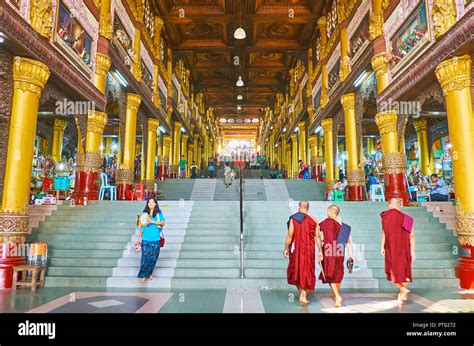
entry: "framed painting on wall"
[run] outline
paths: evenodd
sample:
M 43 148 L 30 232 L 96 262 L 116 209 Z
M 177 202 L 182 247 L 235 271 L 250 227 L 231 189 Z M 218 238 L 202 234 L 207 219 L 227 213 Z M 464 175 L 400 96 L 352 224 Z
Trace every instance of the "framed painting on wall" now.
M 394 74 L 400 71 L 403 66 L 417 54 L 424 47 L 431 41 L 431 34 L 429 25 L 426 1 L 423 1 L 415 10 L 390 40 L 390 44 L 393 56 L 392 65 L 392 71 Z
M 55 28 L 55 44 L 83 71 L 90 74 L 92 71 L 91 55 L 93 51 L 93 41 L 90 35 L 86 32 L 81 24 L 71 14 L 68 8 L 61 2 L 60 2 L 58 7 Z
M 141 61 L 142 79 L 144 83 L 150 91 L 152 94 L 154 90 L 153 74 L 152 76 L 152 74 L 146 66 L 143 61 L 142 59 Z
M 338 85 L 340 80 L 339 80 L 340 60 L 337 60 L 337 61 L 332 68 L 328 74 L 328 94 L 330 94 L 335 90 L 337 85 Z
M 369 26 L 369 21 L 370 15 L 368 12 L 364 17 L 356 30 L 349 40 L 349 55 L 351 59 L 351 66 L 358 59 L 364 50 L 370 43 Z

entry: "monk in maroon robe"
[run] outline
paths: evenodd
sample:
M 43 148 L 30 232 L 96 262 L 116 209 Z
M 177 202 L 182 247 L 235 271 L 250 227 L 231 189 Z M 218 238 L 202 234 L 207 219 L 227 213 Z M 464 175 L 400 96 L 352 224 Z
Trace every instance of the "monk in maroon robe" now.
M 300 293 L 299 301 L 303 306 L 309 303 L 307 298 L 309 291 L 315 290 L 315 284 L 316 280 L 315 273 L 315 239 L 317 224 L 317 220 L 308 214 L 309 206 L 309 202 L 302 200 L 299 204 L 299 211 L 291 216 L 288 222 L 288 232 L 283 253 L 284 257 L 290 260 L 287 270 L 287 282 L 297 287 Z
M 388 280 L 394 284 L 399 288 L 398 301 L 400 305 L 407 300 L 409 291 L 408 287 L 408 282 L 412 282 L 412 271 L 411 267 L 412 263 L 415 259 L 415 242 L 414 233 L 412 227 L 413 223 L 411 218 L 400 211 L 400 199 L 396 198 L 392 198 L 389 202 L 389 210 L 385 211 L 381 213 L 382 223 L 381 253 L 385 258 L 385 272 Z
M 328 218 L 320 223 L 319 234 L 316 238 L 318 242 L 319 253 L 318 258 L 321 264 L 321 272 L 319 279 L 324 283 L 328 283 L 331 288 L 336 307 L 342 306 L 342 298 L 340 294 L 340 288 L 344 275 L 344 265 L 345 247 L 347 246 L 351 260 L 354 260 L 351 243 L 349 238 L 350 226 L 343 224 L 340 218 L 340 208 L 336 205 L 330 205 L 327 210 Z M 348 232 L 346 235 L 342 234 L 342 225 L 344 225 Z

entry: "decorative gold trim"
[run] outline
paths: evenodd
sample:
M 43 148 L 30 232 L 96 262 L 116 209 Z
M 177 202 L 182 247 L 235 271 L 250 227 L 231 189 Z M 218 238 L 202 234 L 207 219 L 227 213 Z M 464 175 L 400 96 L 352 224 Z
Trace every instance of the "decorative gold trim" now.
M 78 153 L 77 156 L 76 171 L 87 172 L 99 172 L 103 161 L 101 155 L 98 153 L 88 152 L 86 152 L 83 154 Z
M 433 2 L 432 12 L 433 20 L 434 35 L 436 39 L 441 36 L 446 32 L 456 23 L 457 17 L 457 13 L 455 0 L 438 0 Z
M 88 114 L 87 123 L 87 132 L 93 132 L 97 134 L 102 135 L 104 130 L 107 123 L 108 118 L 106 113 L 94 110 L 90 110 Z
M 462 55 L 464 56 L 457 57 L 457 56 L 442 62 L 436 67 L 435 73 L 438 80 L 441 85 L 443 92 L 445 96 L 451 92 L 456 90 L 459 91 L 465 88 L 469 88 L 471 84 L 471 59 L 469 55 Z
M 400 174 L 406 172 L 406 161 L 407 161 L 405 153 L 387 153 L 383 152 L 382 156 L 383 174 Z
M 133 184 L 135 176 L 134 175 L 134 171 L 131 169 L 117 169 L 116 174 L 116 184 Z
M 30 5 L 30 25 L 42 36 L 49 40 L 51 37 L 51 33 L 53 25 L 52 2 L 51 0 L 33 0 L 29 1 Z
M 111 65 L 111 59 L 106 55 L 97 52 L 96 57 L 96 63 L 95 73 L 99 75 L 103 76 L 107 75 Z
M 0 236 L 9 238 L 11 237 L 20 236 L 28 232 L 28 228 L 29 216 L 24 214 L 4 211 L 0 213 Z

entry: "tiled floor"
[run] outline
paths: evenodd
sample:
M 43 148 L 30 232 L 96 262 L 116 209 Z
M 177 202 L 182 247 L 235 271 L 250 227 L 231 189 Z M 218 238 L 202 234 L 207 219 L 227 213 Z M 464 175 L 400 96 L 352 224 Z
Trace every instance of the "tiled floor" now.
M 334 308 L 330 293 L 315 292 L 310 296 L 311 303 L 305 307 L 299 306 L 297 292 L 290 288 L 286 290 L 231 289 L 211 290 L 135 290 L 117 289 L 99 290 L 43 288 L 34 293 L 26 289 L 0 291 L 0 313 L 158 313 L 323 313 L 409 313 L 474 312 L 474 291 L 456 290 L 434 291 L 413 291 L 408 302 L 401 307 L 398 306 L 395 293 L 381 292 L 348 292 L 343 294 L 344 302 L 342 308 Z

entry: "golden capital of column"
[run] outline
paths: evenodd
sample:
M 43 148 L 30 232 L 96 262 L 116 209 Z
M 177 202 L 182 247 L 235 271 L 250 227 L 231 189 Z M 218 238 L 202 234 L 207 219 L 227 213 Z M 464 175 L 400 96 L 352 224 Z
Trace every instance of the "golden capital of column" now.
M 378 127 L 379 131 L 381 135 L 386 134 L 393 132 L 397 132 L 397 124 L 398 116 L 396 112 L 394 111 L 384 111 L 386 112 L 381 112 L 377 113 L 375 117 L 375 121 Z
M 327 25 L 326 17 L 325 16 L 321 16 L 317 21 L 317 23 L 319 30 L 321 34 L 321 41 L 325 40 L 326 36 L 325 37 Z
M 100 53 L 96 53 L 96 66 L 95 73 L 104 76 L 107 74 L 110 68 L 111 64 L 111 59 L 106 55 Z
M 189 136 L 187 133 L 183 133 L 182 136 L 183 142 L 186 142 L 188 140 Z
M 379 11 L 377 12 L 373 11 L 370 16 L 369 23 L 369 36 L 371 41 L 375 40 L 377 37 L 382 36 L 384 35 L 383 24 L 384 24 L 384 20 L 383 11 Z
M 311 135 L 310 137 L 309 135 L 308 142 L 308 143 L 310 146 L 318 144 L 317 143 L 317 136 L 315 135 Z
M 351 170 L 348 169 L 347 174 L 347 178 L 349 186 L 364 186 L 365 184 L 365 173 L 363 169 L 359 169 Z
M 418 118 L 420 119 L 415 119 L 413 120 L 413 124 L 417 132 L 423 131 L 427 131 L 428 127 L 428 119 L 426 118 Z
M 154 118 L 149 118 L 148 121 L 148 130 L 154 132 L 156 132 L 159 126 L 159 120 Z
M 141 99 L 140 95 L 135 94 L 131 93 L 127 93 L 127 109 L 134 111 L 137 111 L 141 103 Z
M 121 168 L 123 169 L 117 169 L 116 172 L 116 184 L 133 184 L 134 182 L 134 173 L 133 169 L 125 169 Z
M 172 139 L 170 135 L 164 135 L 163 137 L 163 141 L 164 145 L 169 145 L 170 143 L 171 145 Z
M 436 76 L 443 90 L 445 96 L 451 92 L 456 90 L 459 91 L 465 88 L 469 88 L 471 83 L 471 59 L 469 55 L 464 55 L 459 57 L 454 57 L 451 59 L 444 61 L 438 65 L 435 71 Z
M 349 93 L 341 96 L 340 101 L 342 105 L 344 112 L 347 113 L 350 111 L 354 111 L 355 109 L 355 94 L 353 93 Z
M 67 121 L 63 120 L 64 119 L 55 118 L 54 121 L 54 131 L 58 131 L 62 132 L 64 131 L 67 124 Z
M 332 131 L 333 123 L 333 119 L 331 118 L 326 118 L 321 121 L 321 127 L 322 127 L 324 132 L 327 132 Z
M 39 97 L 50 75 L 49 68 L 44 64 L 35 60 L 16 56 L 13 60 L 13 72 L 14 88 L 15 90 L 28 91 L 37 94 Z
M 87 127 L 87 132 L 92 132 L 100 134 L 102 134 L 104 130 L 107 123 L 108 118 L 106 113 L 100 111 L 92 110 L 88 112 Z
M 104 37 L 108 40 L 112 40 L 113 34 L 112 18 L 110 9 L 107 11 L 101 10 L 99 22 L 99 34 Z
M 300 131 L 300 132 L 304 132 L 305 130 L 305 121 L 300 121 L 297 125 Z M 273 134 L 272 135 L 273 137 Z
M 292 141 L 296 141 L 297 137 L 297 134 L 296 133 L 292 133 L 290 137 Z
M 180 132 L 182 127 L 182 123 L 180 122 L 176 122 L 178 121 L 174 122 L 174 131 L 176 132 Z
M 470 210 L 465 210 L 462 204 L 457 198 L 456 205 L 456 231 L 460 245 L 467 246 L 474 246 L 474 211 Z
M 371 62 L 372 67 L 375 72 L 376 76 L 379 76 L 388 73 L 388 64 L 385 55 L 387 54 L 384 52 L 377 54 L 372 57 Z

